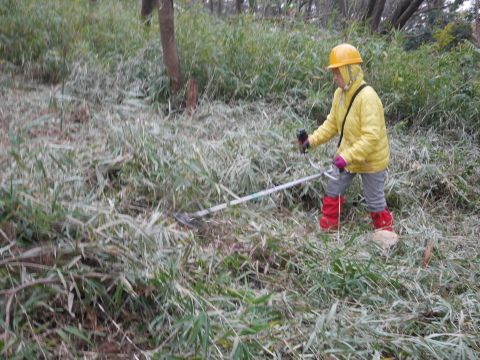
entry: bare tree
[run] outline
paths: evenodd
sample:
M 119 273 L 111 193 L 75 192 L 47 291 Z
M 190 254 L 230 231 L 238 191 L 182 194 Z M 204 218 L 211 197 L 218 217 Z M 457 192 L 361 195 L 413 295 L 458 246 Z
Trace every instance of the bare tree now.
M 308 0 L 308 4 L 306 10 L 306 16 L 309 17 L 311 16 L 312 8 L 313 4 L 313 0 Z
M 141 11 L 141 18 L 142 20 L 146 26 L 150 26 L 151 24 L 151 20 L 153 12 L 155 6 L 158 6 L 158 0 L 142 0 Z
M 479 4 L 479 0 L 475 0 L 475 33 L 478 45 L 480 48 L 480 14 L 479 9 L 480 5 Z
M 170 89 L 173 96 L 183 87 L 183 80 L 181 72 L 177 48 L 175 39 L 174 22 L 174 13 L 173 0 L 142 0 L 141 13 L 141 17 L 146 26 L 150 26 L 152 14 L 156 6 L 158 9 L 158 16 L 164 62 L 165 64 L 167 75 L 170 80 Z
M 218 5 L 217 14 L 218 16 L 222 16 L 223 8 L 223 0 L 218 0 Z
M 198 86 L 196 81 L 195 78 L 191 78 L 187 81 L 186 98 L 186 113 L 192 115 L 195 110 L 196 104 L 198 100 Z
M 245 0 L 235 0 L 236 8 L 236 13 L 239 14 L 242 12 L 242 8 L 244 1 Z
M 386 2 L 386 0 L 368 0 L 367 10 L 365 14 L 365 19 L 369 24 L 372 31 L 376 31 L 379 27 L 384 10 Z
M 346 7 L 345 0 L 336 0 L 336 4 L 335 4 L 338 9 L 339 12 L 343 18 L 343 19 L 347 19 L 347 9 Z
M 174 13 L 173 0 L 159 0 L 158 16 L 163 54 L 164 61 L 168 77 L 170 78 L 170 88 L 172 95 L 176 95 L 183 86 L 183 81 L 175 38 L 174 23 Z
M 249 7 L 251 12 L 254 13 L 257 11 L 257 0 L 249 0 Z
M 376 0 L 368 0 L 367 6 L 367 10 L 365 12 L 365 20 L 367 20 L 371 18 L 373 13 L 374 8 L 376 3 Z
M 422 4 L 424 0 L 403 0 L 398 3 L 392 14 L 386 23 L 386 27 L 399 30 L 403 28 L 408 20 L 411 18 Z

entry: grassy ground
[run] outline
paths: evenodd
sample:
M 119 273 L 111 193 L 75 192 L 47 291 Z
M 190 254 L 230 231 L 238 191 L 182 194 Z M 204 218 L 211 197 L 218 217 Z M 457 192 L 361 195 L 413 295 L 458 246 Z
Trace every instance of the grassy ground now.
M 386 251 L 371 240 L 372 229 L 358 180 L 349 189 L 340 232 L 332 235 L 320 235 L 317 224 L 324 181 L 311 182 L 271 196 L 228 209 L 205 219 L 203 228 L 191 231 L 175 221 L 173 211 L 198 211 L 198 204 L 208 207 L 315 173 L 309 164 L 298 154 L 294 131 L 304 126 L 311 130 L 315 127 L 287 105 L 254 102 L 232 105 L 203 99 L 193 117 L 172 113 L 128 93 L 121 102 L 103 105 L 62 93 L 61 86 L 46 85 L 3 73 L 1 80 L 1 164 L 2 244 L 0 306 L 0 358 L 96 359 L 111 353 L 120 358 L 185 359 L 203 358 L 260 359 L 382 359 L 478 359 L 480 352 L 479 325 L 480 298 L 478 265 L 480 182 L 478 144 L 466 132 L 415 131 L 400 125 L 388 127 L 393 155 L 387 181 L 386 194 L 401 241 Z M 334 151 L 334 143 L 311 154 L 319 165 L 327 166 Z

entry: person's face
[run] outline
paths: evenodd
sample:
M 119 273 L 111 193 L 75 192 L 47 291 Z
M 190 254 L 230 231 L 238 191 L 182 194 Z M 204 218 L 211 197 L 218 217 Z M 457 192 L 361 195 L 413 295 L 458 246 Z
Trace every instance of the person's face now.
M 336 86 L 343 89 L 345 87 L 345 83 L 342 76 L 340 70 L 337 68 L 335 68 L 333 69 L 334 79 Z

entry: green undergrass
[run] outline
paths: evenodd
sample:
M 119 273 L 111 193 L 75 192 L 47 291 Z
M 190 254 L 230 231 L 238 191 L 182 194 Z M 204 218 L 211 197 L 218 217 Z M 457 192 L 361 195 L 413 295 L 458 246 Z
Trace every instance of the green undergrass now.
M 182 69 L 185 79 L 196 77 L 202 98 L 229 102 L 263 100 L 290 104 L 303 117 L 319 120 L 328 112 L 330 95 L 333 89 L 331 75 L 325 69 L 330 49 L 341 42 L 349 42 L 358 47 L 363 57 L 367 81 L 377 89 L 386 106 L 388 123 L 397 124 L 405 121 L 412 129 L 433 127 L 444 130 L 464 129 L 473 136 L 478 137 L 479 82 L 478 66 L 480 50 L 471 43 L 462 43 L 448 51 L 440 51 L 435 43 L 408 52 L 403 49 L 405 41 L 402 33 L 394 33 L 386 37 L 370 34 L 360 26 L 353 25 L 342 32 L 329 28 L 323 29 L 291 20 L 280 22 L 259 22 L 247 15 L 226 19 L 216 18 L 197 8 L 178 4 L 176 15 L 176 37 Z M 132 1 L 102 1 L 91 7 L 87 2 L 58 3 L 25 1 L 15 6 L 10 0 L 2 3 L 0 14 L 4 33 L 0 53 L 5 68 L 25 72 L 48 81 L 65 81 L 69 92 L 97 102 L 122 100 L 126 93 L 166 104 L 169 96 L 168 85 L 162 58 L 158 26 L 155 15 L 152 26 L 145 28 L 139 18 L 139 3 Z

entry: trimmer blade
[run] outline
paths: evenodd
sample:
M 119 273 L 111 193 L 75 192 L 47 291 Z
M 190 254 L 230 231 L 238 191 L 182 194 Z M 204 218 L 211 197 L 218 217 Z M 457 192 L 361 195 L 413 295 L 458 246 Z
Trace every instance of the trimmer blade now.
M 187 213 L 173 213 L 174 217 L 180 222 L 188 227 L 193 228 L 200 228 L 202 225 L 201 221 Z

